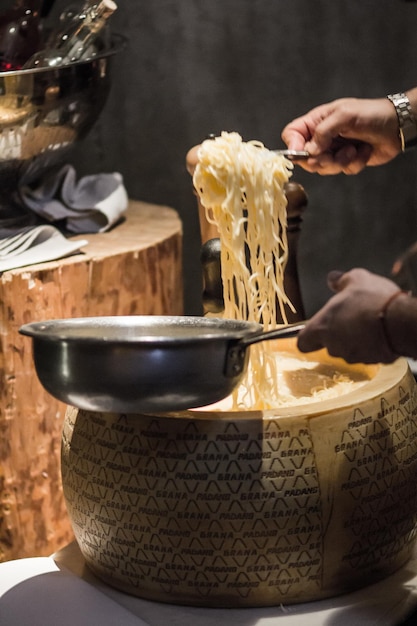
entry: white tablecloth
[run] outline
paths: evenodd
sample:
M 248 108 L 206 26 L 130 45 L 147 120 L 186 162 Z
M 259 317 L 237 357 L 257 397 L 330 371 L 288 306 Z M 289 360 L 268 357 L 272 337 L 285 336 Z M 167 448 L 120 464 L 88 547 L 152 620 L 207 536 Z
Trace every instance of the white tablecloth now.
M 50 558 L 44 557 L 17 560 L 0 564 L 0 626 L 278 626 L 364 626 L 396 626 L 417 608 L 417 555 L 403 568 L 385 580 L 352 593 L 326 600 L 298 605 L 253 609 L 213 609 L 178 606 L 145 601 L 117 591 L 100 582 L 87 568 L 76 544 L 72 543 Z

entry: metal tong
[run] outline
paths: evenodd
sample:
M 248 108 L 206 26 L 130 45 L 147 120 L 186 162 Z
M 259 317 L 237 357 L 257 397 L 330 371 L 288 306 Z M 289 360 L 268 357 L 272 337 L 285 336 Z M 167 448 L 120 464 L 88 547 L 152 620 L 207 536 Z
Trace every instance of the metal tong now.
M 304 150 L 294 150 L 284 149 L 280 149 L 278 150 L 274 150 L 273 152 L 279 155 L 281 155 L 285 157 L 290 160 L 294 161 L 301 160 L 305 160 L 309 158 L 310 156 L 309 152 Z

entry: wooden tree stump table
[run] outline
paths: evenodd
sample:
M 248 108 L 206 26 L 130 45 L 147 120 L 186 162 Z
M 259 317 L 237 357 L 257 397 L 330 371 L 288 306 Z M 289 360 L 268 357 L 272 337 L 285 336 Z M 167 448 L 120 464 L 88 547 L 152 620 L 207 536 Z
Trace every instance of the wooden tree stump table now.
M 73 537 L 62 494 L 60 470 L 60 449 L 62 429 L 66 406 L 49 395 L 38 381 L 32 359 L 31 340 L 19 334 L 18 330 L 23 323 L 47 319 L 107 315 L 162 314 L 176 315 L 183 313 L 182 270 L 182 226 L 177 214 L 172 208 L 131 201 L 124 221 L 106 233 L 72 238 L 87 239 L 89 243 L 79 254 L 59 260 L 8 271 L 0 275 L 0 561 L 50 554 L 68 543 Z

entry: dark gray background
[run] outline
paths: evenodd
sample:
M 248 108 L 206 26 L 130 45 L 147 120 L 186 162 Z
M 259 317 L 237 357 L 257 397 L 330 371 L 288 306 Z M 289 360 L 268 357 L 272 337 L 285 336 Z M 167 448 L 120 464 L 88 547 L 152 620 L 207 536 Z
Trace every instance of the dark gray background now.
M 236 130 L 246 139 L 260 139 L 270 148 L 281 147 L 280 131 L 287 122 L 318 104 L 341 96 L 378 97 L 417 85 L 417 3 L 392 0 L 175 0 L 118 0 L 119 9 L 112 19 L 112 29 L 129 37 L 129 47 L 115 58 L 112 91 L 104 113 L 73 159 L 79 174 L 120 170 L 131 198 L 174 207 L 180 214 L 184 227 L 185 313 L 201 313 L 201 284 L 199 228 L 191 181 L 184 164 L 187 150 L 211 132 Z M 358 176 L 319 177 L 296 168 L 294 179 L 304 185 L 309 197 L 299 248 L 301 286 L 308 315 L 318 308 L 330 295 L 326 286 L 326 271 L 361 266 L 387 275 L 396 256 L 417 239 L 416 152 L 403 155 L 387 166 L 371 168 Z M 59 0 L 54 10 L 67 4 Z

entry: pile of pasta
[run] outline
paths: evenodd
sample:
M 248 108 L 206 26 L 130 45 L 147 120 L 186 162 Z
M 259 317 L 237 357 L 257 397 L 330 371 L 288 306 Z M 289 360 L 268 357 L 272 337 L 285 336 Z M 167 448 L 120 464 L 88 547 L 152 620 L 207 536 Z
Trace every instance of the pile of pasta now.
M 269 150 L 259 141 L 244 142 L 237 132 L 222 132 L 220 136 L 204 141 L 199 148 L 197 165 L 193 177 L 193 183 L 205 210 L 207 220 L 218 228 L 221 245 L 221 271 L 222 275 L 225 318 L 252 321 L 262 324 L 265 331 L 277 327 L 277 319 L 282 319 L 286 324 L 286 305 L 291 311 L 295 311 L 284 290 L 284 273 L 288 257 L 287 226 L 287 199 L 285 193 L 285 186 L 292 174 L 293 165 L 288 159 Z M 244 409 L 258 410 L 272 408 L 289 402 L 288 393 L 282 393 L 279 383 L 277 354 L 272 341 L 251 345 L 249 365 L 245 379 L 233 394 L 233 410 Z M 321 380 L 319 392 L 328 385 Z M 336 374 L 330 381 L 330 386 L 334 386 Z M 344 375 L 343 382 L 348 382 Z

